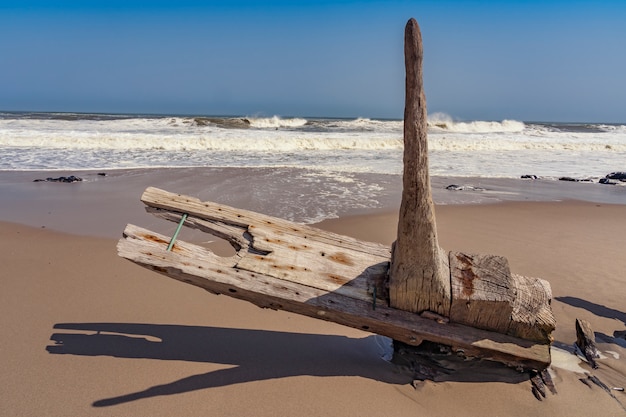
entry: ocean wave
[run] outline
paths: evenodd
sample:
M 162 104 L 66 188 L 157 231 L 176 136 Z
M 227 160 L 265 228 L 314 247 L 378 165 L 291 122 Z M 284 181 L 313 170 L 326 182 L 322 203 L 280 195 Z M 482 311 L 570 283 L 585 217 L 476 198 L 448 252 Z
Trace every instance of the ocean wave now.
M 512 133 L 524 131 L 526 125 L 522 122 L 514 120 L 504 120 L 499 122 L 495 121 L 479 121 L 465 122 L 443 121 L 429 121 L 428 124 L 429 128 L 437 132 L 437 130 L 458 133 Z
M 327 132 L 260 129 L 222 129 L 182 130 L 176 127 L 145 132 L 140 122 L 134 130 L 127 126 L 122 130 L 111 132 L 98 130 L 96 125 L 91 129 L 77 130 L 27 129 L 23 127 L 17 130 L 0 129 L 0 147 L 87 149 L 145 149 L 170 151 L 211 150 L 241 152 L 283 152 L 341 150 L 386 150 L 403 148 L 402 132 L 388 133 L 384 132 L 342 131 Z M 546 152 L 557 151 L 577 152 L 581 151 L 612 152 L 626 152 L 626 135 L 608 133 L 601 135 L 590 134 L 574 136 L 562 133 L 542 134 L 519 133 L 509 134 L 464 134 L 456 132 L 448 132 L 444 134 L 429 134 L 429 150 L 434 151 L 448 151 L 483 152 L 541 150 Z
M 359 132 L 371 132 L 375 131 L 384 132 L 402 132 L 403 122 L 402 120 L 380 120 L 360 117 L 355 119 L 340 119 L 329 121 L 324 121 L 324 127 L 330 130 L 351 130 Z
M 626 125 L 612 124 L 613 125 L 601 124 L 597 126 L 599 127 L 598 128 L 605 132 L 611 132 L 626 133 Z
M 626 142 L 617 137 L 610 138 L 596 137 L 577 138 L 553 136 L 548 138 L 543 135 L 534 136 L 530 135 L 505 136 L 501 135 L 477 135 L 473 136 L 454 134 L 447 135 L 429 135 L 429 147 L 430 151 L 477 152 L 533 151 L 542 151 L 547 155 L 551 152 L 566 152 L 571 153 L 592 151 L 604 153 L 609 152 L 616 152 L 621 153 L 626 152 Z
M 142 116 L 130 117 L 51 114 L 18 117 L 0 112 L 0 169 L 100 168 L 105 167 L 121 168 L 159 166 L 279 166 L 324 168 L 349 172 L 399 173 L 402 169 L 403 129 L 402 120 L 381 120 L 365 118 L 341 119 L 290 118 L 177 116 L 157 117 Z M 488 122 L 458 122 L 443 113 L 429 116 L 429 144 L 432 173 L 442 176 L 450 172 L 462 176 L 515 176 L 528 173 L 543 176 L 593 176 L 626 169 L 626 126 L 614 124 L 595 124 L 523 123 L 514 121 Z
M 95 130 L 87 130 L 81 131 L 22 129 L 18 132 L 7 132 L 0 129 L 0 146 L 7 147 L 40 148 L 87 149 L 142 149 L 172 151 L 207 150 L 242 152 L 250 151 L 261 152 L 293 152 L 301 150 L 366 150 L 402 149 L 401 137 L 385 135 L 372 135 L 366 136 L 350 133 L 321 134 L 317 132 L 292 132 L 269 130 L 240 130 L 226 129 L 202 132 L 170 131 L 149 132 L 139 131 L 128 131 L 106 132 Z
M 303 126 L 307 124 L 307 120 L 302 118 L 282 118 L 278 116 L 274 116 L 270 118 L 256 117 L 247 117 L 242 120 L 248 123 L 250 127 L 263 129 L 290 128 L 295 128 Z
M 244 129 L 250 127 L 250 123 L 244 118 L 232 117 L 233 118 L 213 117 L 192 117 L 194 118 L 174 119 L 171 120 L 171 124 L 174 126 L 187 125 L 185 126 L 204 127 L 208 126 L 232 129 Z

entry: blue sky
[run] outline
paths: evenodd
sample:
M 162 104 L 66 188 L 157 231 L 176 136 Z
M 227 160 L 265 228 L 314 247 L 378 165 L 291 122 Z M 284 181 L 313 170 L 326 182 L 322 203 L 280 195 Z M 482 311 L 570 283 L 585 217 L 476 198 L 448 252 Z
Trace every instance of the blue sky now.
M 189 1 L 88 0 L 78 1 L 0 1 L 0 110 L 183 114 L 402 118 L 404 101 L 403 32 L 406 21 L 415 16 L 421 27 L 425 49 L 424 68 L 428 113 L 443 112 L 462 120 L 492 120 L 626 122 L 626 1 L 385 1 Z

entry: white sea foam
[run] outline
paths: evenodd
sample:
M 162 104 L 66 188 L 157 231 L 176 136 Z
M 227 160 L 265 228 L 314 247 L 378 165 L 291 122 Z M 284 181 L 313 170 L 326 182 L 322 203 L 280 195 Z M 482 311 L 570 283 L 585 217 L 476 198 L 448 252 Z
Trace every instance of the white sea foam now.
M 285 127 L 294 128 L 304 126 L 307 122 L 307 120 L 302 118 L 282 118 L 278 116 L 274 116 L 270 118 L 264 118 L 248 117 L 244 119 L 247 120 L 251 127 L 258 128 L 278 128 Z
M 391 120 L 377 120 L 366 118 L 359 118 L 351 120 L 335 120 L 331 122 L 331 126 L 337 129 L 343 130 L 366 131 L 371 131 L 392 133 L 396 133 L 402 132 L 403 125 L 403 121 Z
M 462 133 L 502 133 L 523 132 L 526 125 L 522 122 L 514 120 L 492 121 L 472 121 L 468 122 L 462 121 L 454 121 L 451 116 L 444 113 L 435 113 L 428 117 L 428 125 L 432 130 L 436 131 Z
M 366 172 L 398 174 L 402 171 L 403 125 L 402 120 L 349 119 L 258 118 L 105 116 L 101 115 L 22 115 L 0 114 L 0 169 L 92 169 L 167 166 L 271 166 L 302 167 L 349 172 Z M 429 117 L 429 141 L 431 173 L 435 175 L 502 177 L 518 177 L 524 173 L 547 177 L 569 176 L 598 178 L 610 172 L 626 170 L 626 127 L 622 125 L 566 125 L 527 123 L 512 121 L 490 122 L 456 122 L 444 114 L 434 114 Z
M 456 122 L 446 126 L 446 129 L 453 132 L 466 133 L 487 133 L 498 132 L 496 133 L 505 132 L 522 132 L 525 127 L 524 123 L 513 120 L 504 120 L 500 122 L 492 121 Z

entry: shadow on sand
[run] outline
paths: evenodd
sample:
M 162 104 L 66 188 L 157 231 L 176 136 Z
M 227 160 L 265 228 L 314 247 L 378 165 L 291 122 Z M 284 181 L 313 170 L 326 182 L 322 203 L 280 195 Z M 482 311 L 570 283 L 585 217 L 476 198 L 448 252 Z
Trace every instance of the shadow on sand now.
M 414 379 L 412 374 L 387 361 L 382 357 L 391 353 L 391 340 L 385 337 L 373 335 L 362 338 L 352 338 L 334 335 L 304 334 L 272 331 L 175 325 L 113 323 L 58 323 L 53 328 L 71 331 L 54 333 L 50 338 L 55 344 L 45 347 L 49 353 L 88 356 L 102 356 L 228 364 L 234 367 L 191 376 L 175 381 L 151 387 L 145 390 L 111 398 L 102 399 L 93 403 L 93 407 L 105 407 L 152 397 L 177 394 L 214 387 L 219 387 L 248 382 L 303 375 L 323 377 L 334 376 L 357 376 L 392 384 L 408 384 Z M 438 381 L 452 380 L 470 382 L 498 381 L 512 383 L 528 381 L 528 377 L 494 362 L 469 363 L 451 357 L 451 368 L 437 376 Z
M 584 309 L 596 315 L 597 316 L 622 321 L 626 326 L 626 313 L 612 308 L 575 297 L 567 296 L 555 297 L 556 300 L 572 306 Z M 622 330 L 616 330 L 612 336 L 599 332 L 594 332 L 597 341 L 610 344 L 614 344 L 626 349 L 626 331 Z
M 566 304 L 576 307 L 584 309 L 600 317 L 602 317 L 619 320 L 626 324 L 626 313 L 621 311 L 610 308 L 603 305 L 597 304 L 580 298 L 568 296 L 562 296 L 560 297 L 555 297 L 555 299 Z

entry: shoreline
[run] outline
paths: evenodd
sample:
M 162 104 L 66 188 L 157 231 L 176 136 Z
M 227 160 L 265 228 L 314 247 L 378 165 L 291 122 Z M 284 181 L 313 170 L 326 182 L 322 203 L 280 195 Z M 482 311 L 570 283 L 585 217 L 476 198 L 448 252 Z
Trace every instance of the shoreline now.
M 328 219 L 357 215 L 397 212 L 400 206 L 402 181 L 400 175 L 338 173 L 300 169 L 256 168 L 168 168 L 164 169 L 115 170 L 107 172 L 105 176 L 98 175 L 99 171 L 74 171 L 66 173 L 45 171 L 0 171 L 0 220 L 84 235 L 118 237 L 125 225 L 129 222 L 148 227 L 155 223 L 153 216 L 146 215 L 139 199 L 146 187 L 152 186 L 195 197 L 203 201 L 212 201 L 302 223 L 315 224 Z M 479 205 L 508 202 L 585 201 L 592 203 L 626 205 L 626 187 L 584 183 L 573 183 L 561 181 L 485 178 L 431 177 L 433 198 L 438 210 L 449 205 Z M 83 178 L 82 182 L 69 183 L 33 182 L 35 180 L 70 175 Z M 466 190 L 452 191 L 445 188 L 452 184 L 466 186 Z

